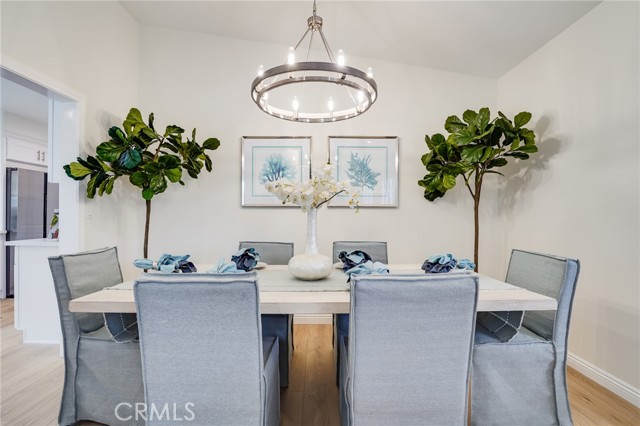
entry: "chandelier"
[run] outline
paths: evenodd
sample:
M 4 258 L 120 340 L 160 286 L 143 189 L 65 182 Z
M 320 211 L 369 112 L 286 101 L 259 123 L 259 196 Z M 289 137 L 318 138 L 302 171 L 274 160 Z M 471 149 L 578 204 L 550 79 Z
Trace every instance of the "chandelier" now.
M 308 28 L 296 45 L 290 48 L 285 64 L 265 70 L 261 64 L 258 69 L 258 75 L 251 84 L 251 96 L 258 107 L 266 113 L 277 118 L 306 123 L 324 123 L 344 120 L 359 116 L 368 110 L 377 98 L 377 87 L 371 67 L 365 72 L 345 64 L 344 52 L 340 50 L 335 58 L 322 29 L 323 21 L 316 13 L 316 4 L 314 0 L 313 7 L 313 15 L 307 19 Z M 321 40 L 325 52 L 329 61 L 310 61 L 314 38 Z M 296 61 L 296 52 L 303 42 L 308 46 L 304 61 Z M 304 42 L 308 38 L 308 45 Z

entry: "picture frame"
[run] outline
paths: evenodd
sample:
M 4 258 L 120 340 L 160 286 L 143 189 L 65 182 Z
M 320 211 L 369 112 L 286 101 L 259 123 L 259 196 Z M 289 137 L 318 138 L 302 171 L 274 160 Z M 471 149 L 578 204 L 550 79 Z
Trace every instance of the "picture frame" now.
M 335 165 L 335 176 L 337 180 L 350 182 L 351 186 L 359 191 L 359 207 L 398 207 L 398 156 L 399 140 L 397 136 L 329 136 L 329 162 Z M 332 201 L 331 206 L 336 207 L 347 206 L 349 196 L 340 194 Z
M 311 136 L 243 136 L 241 140 L 241 206 L 247 207 L 284 206 L 278 198 L 268 192 L 264 186 L 266 182 L 287 177 L 290 181 L 302 181 L 311 177 Z

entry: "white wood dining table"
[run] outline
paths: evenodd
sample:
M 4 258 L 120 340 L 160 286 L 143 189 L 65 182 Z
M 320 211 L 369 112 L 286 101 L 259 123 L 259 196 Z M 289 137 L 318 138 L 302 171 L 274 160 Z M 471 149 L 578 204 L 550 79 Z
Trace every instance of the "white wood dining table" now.
M 290 275 L 286 266 L 271 265 L 256 271 L 260 293 L 260 311 L 265 314 L 327 314 L 350 313 L 350 294 L 346 275 L 337 268 L 325 279 L 318 281 L 302 281 Z M 479 280 L 478 311 L 506 311 L 557 310 L 557 304 L 555 299 L 518 287 L 478 273 Z M 128 282 L 71 300 L 68 307 L 71 312 L 119 313 L 135 313 L 136 309 L 132 282 Z M 390 264 L 389 269 L 391 274 L 424 274 L 419 265 L 398 265 Z

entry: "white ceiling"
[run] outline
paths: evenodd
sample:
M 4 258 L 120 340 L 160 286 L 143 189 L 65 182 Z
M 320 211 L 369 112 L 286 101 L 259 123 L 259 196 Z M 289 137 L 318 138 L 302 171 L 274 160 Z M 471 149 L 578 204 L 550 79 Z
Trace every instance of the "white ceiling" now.
M 2 111 L 26 118 L 42 124 L 47 124 L 48 120 L 48 97 L 34 91 L 14 82 L 2 77 L 0 89 L 0 106 Z
M 379 59 L 449 71 L 495 78 L 500 77 L 596 6 L 600 1 L 319 1 L 317 14 L 324 18 L 324 31 L 334 52 L 341 48 L 348 54 Z M 205 33 L 290 46 L 296 43 L 306 29 L 306 20 L 311 14 L 312 0 L 288 1 L 121 1 L 122 6 L 141 24 Z M 274 58 L 274 64 L 282 59 Z

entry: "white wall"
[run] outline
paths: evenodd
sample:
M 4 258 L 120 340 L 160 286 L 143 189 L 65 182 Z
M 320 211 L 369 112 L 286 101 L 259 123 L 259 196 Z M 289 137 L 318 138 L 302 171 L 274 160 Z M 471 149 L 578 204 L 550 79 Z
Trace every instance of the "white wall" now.
M 2 35 L 1 46 L 3 63 L 19 64 L 19 69 L 27 69 L 75 92 L 84 98 L 83 113 L 81 125 L 81 152 L 92 153 L 96 145 L 107 138 L 106 129 L 112 125 L 120 123 L 130 107 L 138 101 L 138 25 L 122 8 L 117 2 L 1 2 Z M 118 195 L 101 199 L 88 200 L 83 196 L 79 197 L 93 214 L 93 219 L 83 223 L 85 231 L 82 245 L 87 248 L 117 244 Z M 64 217 L 61 217 L 61 232 L 64 233 Z M 79 190 L 84 191 L 86 185 L 82 185 Z
M 582 268 L 574 304 L 569 349 L 572 353 L 636 388 L 640 387 L 640 366 L 639 219 L 639 75 L 639 4 L 634 2 L 605 2 L 498 80 L 498 106 L 509 114 L 525 109 L 533 113 L 536 132 L 539 138 L 540 154 L 528 163 L 528 169 L 510 178 L 500 194 L 500 205 L 506 214 L 506 249 L 519 248 L 552 253 L 580 259 Z
M 294 208 L 241 208 L 240 192 L 240 136 L 312 135 L 312 167 L 327 161 L 328 153 L 327 136 L 332 135 L 397 135 L 400 139 L 400 181 L 399 208 L 362 208 L 358 214 L 348 209 L 322 209 L 318 218 L 319 249 L 330 256 L 332 240 L 387 240 L 389 244 L 390 262 L 421 262 L 432 253 L 449 252 L 466 257 L 473 256 L 473 227 L 471 199 L 461 186 L 436 203 L 426 201 L 417 182 L 425 173 L 419 157 L 427 151 L 423 135 L 443 131 L 444 121 L 449 114 L 461 114 L 466 109 L 495 105 L 496 81 L 369 59 L 349 58 L 360 67 L 372 66 L 380 89 L 379 100 L 363 117 L 342 122 L 322 125 L 294 123 L 272 118 L 259 110 L 250 98 L 250 85 L 259 64 L 276 64 L 285 56 L 288 47 L 151 27 L 140 27 L 140 105 L 144 115 L 154 111 L 157 127 L 175 123 L 189 130 L 196 126 L 200 140 L 213 135 L 221 140 L 223 146 L 212 153 L 214 171 L 210 174 L 203 172 L 197 181 L 186 177 L 186 188 L 175 185 L 153 200 L 149 256 L 156 258 L 163 253 L 190 253 L 197 262 L 214 263 L 221 257 L 229 257 L 242 239 L 294 241 L 297 253 L 304 250 L 306 216 Z M 141 257 L 144 216 L 144 204 L 137 190 L 128 187 L 124 194 L 119 241 L 123 259 Z M 496 194 L 489 189 L 495 182 L 488 181 L 484 198 L 482 259 L 484 271 L 489 273 L 501 267 L 505 260 L 493 255 L 504 237 L 495 216 Z M 123 265 L 130 275 L 136 272 L 128 265 Z
M 43 144 L 47 144 L 48 132 L 48 128 L 46 123 L 41 123 L 18 115 L 3 111 L 2 114 L 2 131 L 17 136 L 22 136 L 31 140 L 40 142 Z

